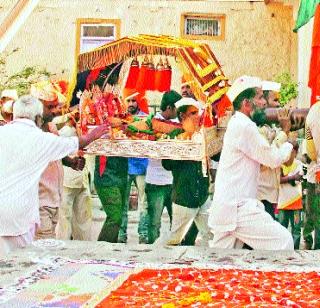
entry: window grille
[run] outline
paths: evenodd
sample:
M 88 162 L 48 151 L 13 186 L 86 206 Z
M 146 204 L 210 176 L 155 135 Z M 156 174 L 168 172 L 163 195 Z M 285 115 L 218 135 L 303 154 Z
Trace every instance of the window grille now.
M 101 46 L 105 44 L 115 40 L 116 38 L 116 29 L 115 25 L 109 24 L 83 24 L 81 25 L 80 48 L 80 52 L 85 52 Z
M 193 39 L 224 39 L 225 19 L 225 15 L 218 15 L 196 14 L 183 14 L 182 17 L 182 21 L 183 31 L 181 34 L 182 37 Z

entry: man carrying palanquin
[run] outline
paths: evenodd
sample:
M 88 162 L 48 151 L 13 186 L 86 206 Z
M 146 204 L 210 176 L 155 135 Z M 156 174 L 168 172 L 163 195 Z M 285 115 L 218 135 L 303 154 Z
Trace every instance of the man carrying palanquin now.
M 145 191 L 145 178 L 148 162 L 148 158 L 128 158 L 128 177 L 126 197 L 126 202 L 125 207 L 122 213 L 122 222 L 121 227 L 119 233 L 119 237 L 118 241 L 122 243 L 127 243 L 127 233 L 128 217 L 129 203 L 132 183 L 134 183 L 137 189 L 138 193 L 138 200 L 139 222 L 138 226 L 139 242 L 141 244 L 148 244 L 148 220 L 147 203 Z M 139 103 L 141 102 L 140 93 L 132 89 L 125 98 L 128 113 L 135 117 L 144 117 L 148 115 L 139 109 Z
M 261 164 L 273 168 L 278 167 L 289 159 L 293 145 L 286 142 L 278 148 L 269 144 L 259 131 L 257 125 L 250 119 L 256 107 L 254 99 L 258 92 L 262 92 L 260 79 L 248 76 L 244 76 L 237 79 L 229 90 L 235 113 L 229 121 L 224 138 L 222 151 L 216 178 L 214 196 L 210 211 L 209 224 L 214 235 L 213 239 L 210 243 L 210 247 L 217 248 L 241 248 L 244 242 L 254 249 L 277 250 L 293 250 L 293 240 L 288 230 L 272 219 L 270 215 L 264 211 L 263 204 L 257 200 L 257 179 L 259 175 Z
M 194 221 L 201 234 L 203 241 L 208 242 L 212 237 L 208 224 L 208 216 L 209 178 L 203 175 L 202 168 L 202 161 L 167 160 L 162 160 L 162 164 L 165 169 L 171 171 L 173 175 L 173 190 L 172 195 L 173 207 L 171 233 L 167 245 L 179 245 Z M 201 104 L 192 98 L 185 97 L 176 102 L 177 114 L 183 129 L 177 138 L 190 139 L 192 135 L 200 130 L 200 112 L 202 111 Z
M 262 202 L 264 206 L 266 211 L 275 219 L 275 208 L 278 201 L 279 190 L 280 184 L 280 168 L 270 168 L 262 165 L 260 171 L 258 183 L 258 193 L 257 198 Z M 266 107 L 274 108 L 280 106 L 277 98 L 280 90 L 281 84 L 274 82 L 267 81 L 263 81 L 262 84 L 263 96 L 266 101 Z M 265 137 L 269 144 L 276 144 L 278 140 L 280 140 L 283 134 L 289 133 L 288 131 L 284 132 L 280 129 L 272 126 L 268 123 L 263 123 L 262 125 L 258 125 L 260 133 Z
M 148 234 L 149 244 L 153 244 L 160 235 L 161 221 L 161 217 L 165 207 L 172 222 L 172 200 L 171 196 L 172 192 L 172 185 L 173 179 L 172 172 L 164 169 L 160 159 L 149 159 L 149 161 L 146 173 L 146 192 L 148 207 L 149 224 L 148 229 Z M 173 90 L 164 93 L 161 100 L 160 109 L 161 111 L 155 114 L 154 118 L 166 121 L 172 121 L 176 118 L 177 114 L 175 103 L 183 97 L 180 94 Z

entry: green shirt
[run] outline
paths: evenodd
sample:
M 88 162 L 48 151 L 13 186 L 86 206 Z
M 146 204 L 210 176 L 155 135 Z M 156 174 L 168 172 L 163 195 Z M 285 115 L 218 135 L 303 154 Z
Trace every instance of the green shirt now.
M 202 171 L 202 162 L 196 161 L 165 160 L 162 160 L 162 164 L 165 169 L 171 171 L 173 175 L 173 184 L 172 201 L 177 204 L 183 206 L 190 208 L 197 208 L 202 206 L 206 201 L 208 197 L 209 193 L 208 191 L 209 187 L 209 178 L 203 176 Z
M 128 159 L 124 157 L 107 157 L 106 167 L 101 177 L 100 174 L 100 156 L 97 156 L 96 159 L 95 167 L 94 182 L 95 186 L 103 187 L 108 186 L 121 186 L 126 185 L 127 181 L 128 173 Z

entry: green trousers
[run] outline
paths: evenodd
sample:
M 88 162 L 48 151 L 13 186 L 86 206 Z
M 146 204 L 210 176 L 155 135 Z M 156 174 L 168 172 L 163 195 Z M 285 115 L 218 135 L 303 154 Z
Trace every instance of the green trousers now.
M 119 238 L 118 241 L 122 243 L 126 243 L 127 241 L 128 212 L 129 208 L 129 203 L 132 181 L 134 183 L 138 191 L 138 202 L 139 220 L 138 229 L 139 239 L 139 243 L 148 243 L 148 225 L 149 221 L 147 209 L 147 203 L 145 189 L 145 175 L 129 175 L 128 178 L 125 207 L 122 214 L 122 222 L 119 234 Z
M 96 186 L 97 193 L 102 204 L 102 206 L 107 216 L 100 233 L 97 241 L 103 241 L 115 243 L 118 241 L 118 236 L 121 224 L 122 218 L 122 213 L 125 207 L 126 197 L 126 186 L 122 187 L 114 186 L 110 186 L 102 187 Z
M 302 214 L 301 210 L 279 210 L 278 221 L 286 228 L 288 228 L 290 222 L 292 237 L 293 237 L 294 245 L 294 249 L 299 249 L 301 236 L 302 218 Z
M 160 185 L 146 184 L 146 193 L 147 197 L 148 209 L 147 208 L 149 218 L 148 233 L 149 244 L 153 244 L 160 235 L 161 222 L 161 218 L 163 211 L 164 207 L 166 207 L 170 218 L 170 224 L 171 226 L 172 214 L 172 200 L 171 202 L 172 185 Z
M 307 183 L 307 193 L 305 209 L 305 220 L 303 234 L 307 247 L 307 248 L 311 249 L 314 242 L 314 249 L 320 249 L 320 184 Z M 312 233 L 314 230 L 314 240 Z

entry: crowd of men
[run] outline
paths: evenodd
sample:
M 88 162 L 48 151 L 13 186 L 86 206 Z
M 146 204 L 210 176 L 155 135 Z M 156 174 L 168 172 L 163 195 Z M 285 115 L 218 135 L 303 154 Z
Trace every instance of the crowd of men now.
M 18 97 L 14 90 L 4 90 L 1 96 L 0 140 L 0 255 L 4 255 L 14 249 L 28 245 L 32 240 L 52 238 L 67 240 L 91 240 L 92 210 L 90 191 L 92 182 L 107 216 L 97 240 L 115 243 L 127 243 L 127 235 L 129 199 L 132 183 L 136 186 L 138 194 L 139 226 L 139 244 L 152 244 L 159 240 L 162 214 L 165 208 L 170 216 L 170 234 L 166 241 L 166 245 L 194 245 L 197 238 L 210 247 L 230 249 L 247 247 L 252 249 L 283 250 L 299 249 L 302 229 L 307 249 L 320 249 L 320 185 L 320 123 L 320 102 L 311 107 L 307 117 L 305 143 L 299 148 L 298 138 L 290 132 L 292 119 L 290 111 L 279 107 L 277 98 L 280 85 L 272 82 L 264 82 L 255 77 L 243 76 L 234 81 L 227 95 L 233 106 L 234 112 L 227 125 L 221 153 L 212 158 L 212 163 L 204 174 L 202 163 L 197 161 L 96 156 L 94 162 L 79 151 L 94 140 L 109 134 L 110 127 L 106 125 L 99 126 L 85 135 L 78 136 L 76 128 L 71 125 L 60 125 L 64 118 L 60 113 L 59 97 L 52 89 L 33 86 L 29 95 Z M 182 84 L 181 95 L 173 90 L 164 93 L 160 103 L 160 111 L 155 114 L 154 118 L 181 123 L 180 137 L 189 138 L 199 130 L 204 105 L 196 100 L 188 84 Z M 140 117 L 146 116 L 139 108 L 139 93 L 135 93 L 124 98 L 128 113 Z M 265 107 L 278 108 L 278 123 L 271 123 L 263 116 Z M 303 178 L 303 164 L 308 164 L 307 185 L 307 197 L 304 203 L 301 182 Z M 213 198 L 210 197 L 210 187 L 213 183 Z

